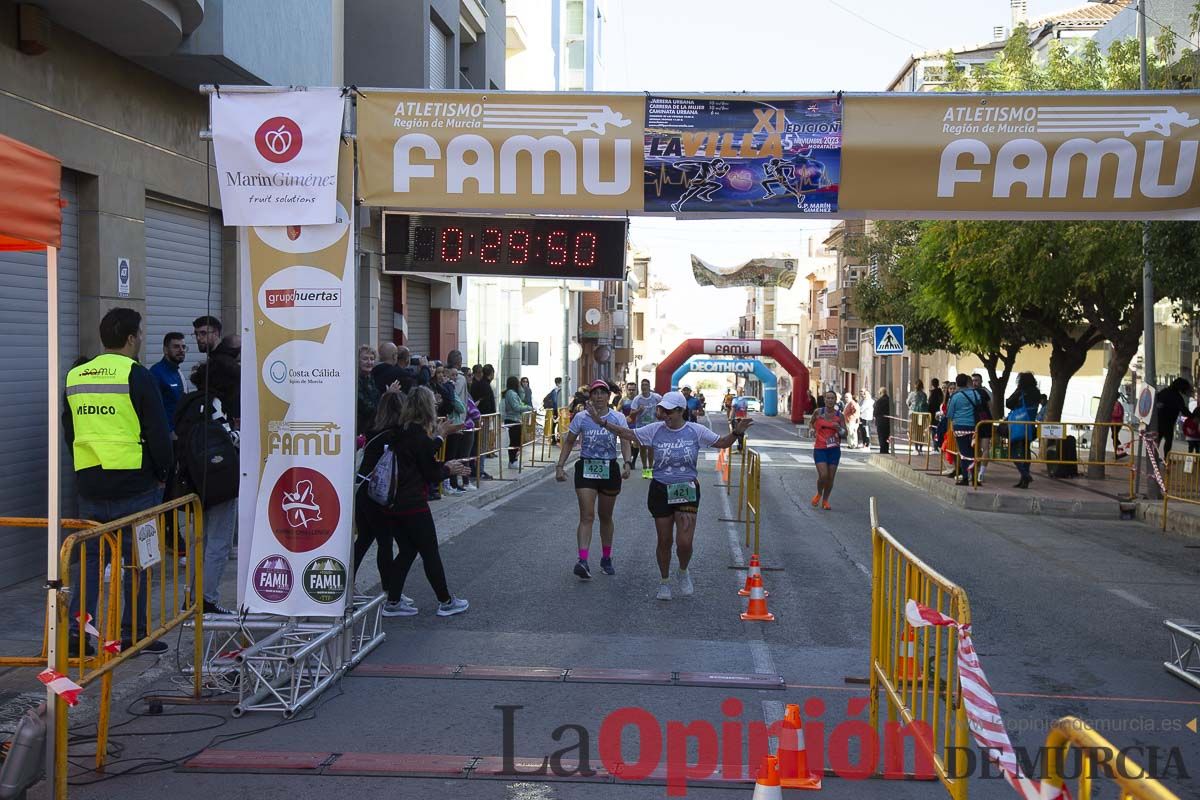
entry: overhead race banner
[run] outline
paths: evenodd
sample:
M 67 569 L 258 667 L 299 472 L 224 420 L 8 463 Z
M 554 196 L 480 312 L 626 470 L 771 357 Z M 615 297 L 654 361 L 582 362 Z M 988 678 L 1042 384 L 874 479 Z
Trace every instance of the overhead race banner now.
M 358 100 L 359 193 L 366 204 L 408 209 L 484 209 L 564 212 L 640 210 L 644 97 L 639 95 L 545 93 L 388 91 L 367 89 Z
M 752 259 L 732 269 L 722 269 L 692 254 L 691 259 L 693 275 L 698 285 L 723 288 L 749 286 L 762 287 L 774 286 L 788 288 L 793 286 L 797 273 L 797 260 L 790 258 L 760 258 Z
M 838 194 L 841 169 L 842 112 L 840 100 L 834 96 L 789 99 L 777 98 L 763 99 L 648 95 L 646 99 L 645 172 L 644 211 L 649 212 L 733 212 L 741 214 L 830 214 L 838 211 Z
M 1194 185 L 1200 136 L 1200 98 L 1193 93 L 1077 93 L 1053 94 L 907 94 L 846 97 L 842 210 L 855 216 L 880 218 L 1143 219 L 1153 216 L 1196 219 L 1200 198 Z
M 872 219 L 1097 219 L 1200 218 L 1200 193 L 1194 185 L 1200 141 L 1200 97 L 1184 93 L 906 93 L 809 97 L 695 96 L 367 90 L 358 102 L 360 193 L 366 204 L 410 210 L 457 210 L 573 214 L 621 213 L 677 216 L 812 217 Z
M 310 225 L 334 223 L 336 213 L 339 148 L 345 105 L 340 88 L 272 92 L 215 92 L 210 95 L 210 113 L 217 177 L 225 225 L 232 226 L 271 225 Z
M 353 396 L 355 391 L 355 310 L 354 227 L 348 210 L 352 208 L 353 147 L 348 143 L 341 145 L 336 222 L 331 225 L 242 228 L 239 249 L 242 308 L 242 420 L 256 426 L 242 429 L 239 525 L 243 538 L 239 553 L 239 605 L 252 611 L 295 616 L 340 616 L 346 608 L 351 548 L 355 427 Z
M 740 356 L 762 355 L 762 340 L 715 339 L 713 340 L 703 340 L 703 352 L 709 355 Z

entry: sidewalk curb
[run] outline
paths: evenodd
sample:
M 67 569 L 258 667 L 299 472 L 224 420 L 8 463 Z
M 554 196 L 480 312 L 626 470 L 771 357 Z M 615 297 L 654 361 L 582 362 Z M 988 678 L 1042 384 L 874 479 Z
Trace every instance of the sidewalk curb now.
M 555 467 L 551 464 L 535 467 L 539 472 L 533 478 L 501 481 L 495 480 L 487 482 L 495 485 L 476 491 L 459 503 L 435 503 L 432 515 L 435 522 L 446 518 L 465 506 L 482 508 L 520 490 L 538 483 L 555 474 Z M 568 466 L 574 462 L 574 456 L 568 462 Z
M 868 463 L 955 506 L 970 510 L 1015 514 L 1032 514 L 1090 519 L 1120 519 L 1120 502 L 1115 499 L 1063 500 L 1032 495 L 1019 497 L 969 489 L 952 484 L 946 479 L 917 471 L 889 456 L 871 454 Z
M 1188 513 L 1168 513 L 1166 531 L 1163 530 L 1163 505 L 1161 501 L 1143 501 L 1137 503 L 1136 518 L 1152 527 L 1155 533 L 1164 535 L 1173 534 L 1189 538 L 1200 539 L 1200 515 Z

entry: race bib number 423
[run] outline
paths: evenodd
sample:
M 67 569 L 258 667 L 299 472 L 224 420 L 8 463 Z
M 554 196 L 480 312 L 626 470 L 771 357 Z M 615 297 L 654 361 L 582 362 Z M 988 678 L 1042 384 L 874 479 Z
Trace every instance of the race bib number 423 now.
M 610 461 L 602 459 L 585 459 L 583 463 L 583 477 L 586 479 L 607 480 L 610 476 Z

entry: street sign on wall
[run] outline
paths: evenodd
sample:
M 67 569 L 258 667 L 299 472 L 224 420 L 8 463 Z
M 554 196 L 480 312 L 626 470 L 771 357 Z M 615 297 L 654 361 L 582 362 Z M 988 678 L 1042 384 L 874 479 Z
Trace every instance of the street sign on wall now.
M 874 349 L 876 355 L 902 355 L 905 351 L 905 339 L 904 334 L 905 330 L 903 325 L 875 325 L 874 330 Z

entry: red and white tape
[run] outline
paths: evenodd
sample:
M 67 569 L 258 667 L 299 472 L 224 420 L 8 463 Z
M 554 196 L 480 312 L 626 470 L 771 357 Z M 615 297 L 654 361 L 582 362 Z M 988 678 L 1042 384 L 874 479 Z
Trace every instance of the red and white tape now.
M 974 648 L 969 625 L 961 625 L 952 618 L 909 598 L 905 610 L 906 621 L 914 628 L 931 626 L 954 627 L 958 633 L 957 663 L 963 702 L 969 726 L 976 744 L 988 760 L 999 766 L 1006 782 L 1026 800 L 1054 800 L 1068 796 L 1065 792 L 1027 777 L 1021 771 L 995 698 Z
M 1166 492 L 1167 488 L 1158 463 L 1159 457 L 1157 446 L 1157 437 L 1144 433 L 1139 434 L 1143 441 L 1151 466 L 1153 476 L 1161 491 Z
M 45 684 L 57 695 L 61 697 L 70 706 L 75 706 L 78 702 L 78 696 L 84 689 L 66 676 L 51 669 L 47 668 L 37 675 L 38 679 Z
M 112 640 L 106 641 L 102 640 L 99 632 L 92 623 L 94 618 L 89 614 L 84 614 L 81 612 L 75 616 L 78 619 L 83 618 L 85 632 L 96 640 L 98 644 L 102 643 L 103 651 L 114 654 L 121 652 L 121 644 L 119 640 Z

